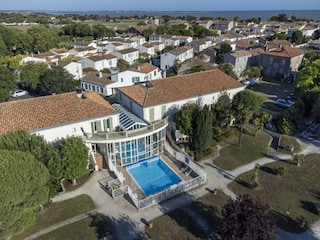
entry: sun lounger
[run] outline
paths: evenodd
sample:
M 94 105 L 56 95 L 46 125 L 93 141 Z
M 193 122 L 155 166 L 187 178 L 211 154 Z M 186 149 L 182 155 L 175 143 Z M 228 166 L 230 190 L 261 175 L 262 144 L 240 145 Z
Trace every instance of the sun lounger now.
M 191 167 L 189 170 L 185 171 L 185 175 L 187 176 L 191 174 L 192 170 Z
M 181 170 L 183 172 L 184 172 L 188 169 L 188 165 L 186 165 L 182 167 Z

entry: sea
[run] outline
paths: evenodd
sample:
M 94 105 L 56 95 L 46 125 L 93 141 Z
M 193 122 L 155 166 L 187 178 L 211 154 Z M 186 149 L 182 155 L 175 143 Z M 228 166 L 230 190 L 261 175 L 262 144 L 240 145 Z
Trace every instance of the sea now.
M 58 15 L 63 14 L 93 15 L 116 17 L 125 16 L 123 17 L 140 16 L 149 16 L 160 17 L 164 15 L 168 15 L 174 17 L 191 15 L 197 17 L 198 19 L 201 17 L 208 17 L 217 18 L 221 17 L 226 19 L 233 20 L 236 16 L 240 20 L 244 20 L 254 18 L 259 18 L 262 20 L 269 20 L 272 16 L 276 16 L 283 13 L 289 18 L 293 16 L 297 18 L 301 18 L 308 19 L 316 21 L 320 21 L 320 10 L 268 10 L 264 11 L 258 10 L 260 11 L 40 11 L 50 14 Z

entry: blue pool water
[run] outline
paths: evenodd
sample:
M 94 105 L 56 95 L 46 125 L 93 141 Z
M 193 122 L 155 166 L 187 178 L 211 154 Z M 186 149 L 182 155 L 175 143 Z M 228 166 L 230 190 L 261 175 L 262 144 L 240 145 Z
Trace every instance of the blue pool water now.
M 146 195 L 148 196 L 161 191 L 181 181 L 181 179 L 161 160 L 159 156 L 157 156 L 152 158 L 136 163 L 127 167 L 127 169 L 132 176 L 140 186 Z

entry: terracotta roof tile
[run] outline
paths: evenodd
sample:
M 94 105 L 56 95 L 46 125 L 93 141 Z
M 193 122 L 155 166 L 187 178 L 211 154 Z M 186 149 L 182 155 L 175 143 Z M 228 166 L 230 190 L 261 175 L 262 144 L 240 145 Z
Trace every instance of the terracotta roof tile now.
M 82 79 L 84 81 L 96 84 L 103 86 L 113 83 L 115 82 L 110 80 L 111 74 L 99 73 L 96 71 L 94 72 L 90 72 L 85 75 Z M 99 74 L 101 74 L 101 77 L 99 77 Z
M 138 84 L 127 87 L 118 88 L 118 90 L 126 95 L 141 106 L 152 106 L 169 102 L 171 102 L 211 93 L 224 91 L 230 89 L 239 88 L 243 87 L 243 85 L 218 69 L 214 69 L 214 70 L 199 72 L 191 74 L 176 76 L 158 80 L 154 80 L 148 83 L 153 87 L 148 87 L 142 84 Z
M 136 67 L 130 69 L 130 70 L 143 73 L 147 74 L 157 69 L 157 67 L 149 63 L 143 63 L 141 64 Z
M 279 47 L 281 48 L 272 49 L 272 50 L 261 53 L 261 54 L 274 56 L 283 57 L 288 57 L 290 58 L 299 56 L 304 54 L 303 51 L 299 50 L 300 49 L 293 48 L 289 46 L 284 46 L 283 48 Z
M 115 109 L 98 94 L 94 92 L 88 92 L 84 93 L 85 98 L 79 98 L 76 92 L 67 93 L 21 100 L 0 103 L 0 134 L 3 134 L 9 131 L 19 128 L 23 128 L 31 131 L 74 122 L 86 120 L 93 118 L 118 113 Z
M 131 53 L 139 51 L 138 50 L 134 48 L 126 48 L 128 49 L 119 50 L 118 52 L 122 54 L 126 54 Z

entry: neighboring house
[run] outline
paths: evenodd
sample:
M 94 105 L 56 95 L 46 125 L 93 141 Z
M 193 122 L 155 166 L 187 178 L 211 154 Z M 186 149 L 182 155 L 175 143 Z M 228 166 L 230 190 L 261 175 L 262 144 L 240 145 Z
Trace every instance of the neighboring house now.
M 274 48 L 270 50 L 267 50 L 260 54 L 260 63 L 263 67 L 262 73 L 265 75 L 269 75 L 273 76 L 277 74 L 281 74 L 284 78 L 288 77 L 293 76 L 295 80 L 298 73 L 298 69 L 302 62 L 304 53 L 300 50 L 289 46 L 279 46 L 278 48 Z
M 165 44 L 162 42 L 156 41 L 154 42 L 149 42 L 150 45 L 154 46 L 155 53 L 156 52 L 161 53 L 164 48 L 165 48 Z
M 86 72 L 86 73 L 80 81 L 81 87 L 87 91 L 92 91 L 105 96 L 112 95 L 112 91 L 111 93 L 108 92 L 108 88 L 107 86 L 113 83 L 110 78 L 111 75 L 96 71 L 88 71 L 90 72 Z
M 237 75 L 239 77 L 243 71 L 244 71 L 247 66 L 251 66 L 254 65 L 251 59 L 252 57 L 252 53 L 249 51 L 241 50 L 239 50 L 234 52 L 228 53 L 226 53 L 224 57 L 224 63 L 229 63 L 233 66 L 233 70 Z
M 124 45 L 122 43 L 116 42 L 111 42 L 109 43 L 105 46 L 106 50 L 110 53 L 118 51 L 125 49 Z
M 137 44 L 137 46 L 144 45 L 142 44 L 146 43 L 146 41 L 144 36 L 139 35 L 137 36 L 131 37 L 130 40 L 135 41 Z
M 307 44 L 309 47 L 313 47 L 319 49 L 320 49 L 320 40 L 309 40 Z
M 197 26 L 201 26 L 207 29 L 210 29 L 213 23 L 213 21 L 211 20 L 198 20 L 196 23 L 199 25 Z
M 234 22 L 232 21 L 219 21 L 215 23 L 214 24 L 214 29 L 221 30 L 219 31 L 225 32 L 229 32 L 234 26 Z
M 49 64 L 49 63 L 56 62 L 62 59 L 62 57 L 51 52 L 43 52 L 45 53 L 33 54 L 32 54 L 28 56 L 23 56 L 21 61 L 20 64 L 22 64 L 22 65 L 29 62 L 33 62 Z
M 197 53 L 201 52 L 206 49 L 210 47 L 212 44 L 212 40 L 205 38 L 197 40 L 196 40 L 192 42 L 191 41 L 191 46 L 192 46 L 195 53 Z
M 149 122 L 153 122 L 161 119 L 167 116 L 172 116 L 185 104 L 191 102 L 197 103 L 201 106 L 210 105 L 217 101 L 220 95 L 226 93 L 232 99 L 235 94 L 244 89 L 244 85 L 229 76 L 218 69 L 206 71 L 166 78 L 159 80 L 150 81 L 132 86 L 115 89 L 118 102 L 123 106 L 127 107 L 133 111 L 137 116 L 144 119 Z
M 97 53 L 97 49 L 93 47 L 88 47 L 84 48 L 74 48 L 69 50 L 70 55 L 73 55 L 77 57 L 84 57 L 89 54 L 93 54 Z
M 68 52 L 70 51 L 64 48 L 59 48 L 61 49 L 55 48 L 52 49 L 49 50 L 49 51 L 54 54 L 60 56 L 62 57 L 60 58 L 65 58 L 69 56 L 70 53 Z
M 179 76 L 181 74 L 186 74 L 190 73 L 190 69 L 199 67 L 200 69 L 201 67 L 202 71 L 212 70 L 216 68 L 213 65 L 203 61 L 202 59 L 198 58 L 194 58 L 190 59 L 181 64 L 181 65 L 177 72 Z
M 122 59 L 129 63 L 131 65 L 136 62 L 139 58 L 139 51 L 137 49 L 131 48 L 127 48 L 129 49 L 125 49 L 115 52 L 111 53 L 114 55 L 119 59 Z
M 190 44 L 193 40 L 194 39 L 190 36 L 174 36 L 175 38 L 179 40 L 179 46 L 186 45 Z
M 137 48 L 138 45 L 136 41 L 132 40 L 126 40 L 122 41 L 123 46 L 124 44 L 124 49 L 131 48 Z
M 86 48 L 91 47 L 96 48 L 97 46 L 98 45 L 94 42 L 77 41 L 76 41 L 75 42 L 71 42 L 70 44 L 71 48 Z
M 158 35 L 154 34 L 149 36 L 149 43 L 152 44 L 154 42 L 162 42 L 166 45 L 164 46 L 172 46 L 176 47 L 180 45 L 180 39 L 173 35 Z M 186 38 L 185 40 L 186 42 L 188 38 Z
M 12 101 L 0 103 L 0 135 L 4 134 L 10 131 L 21 128 L 42 136 L 49 142 L 55 142 L 63 138 L 70 136 L 84 136 L 84 132 L 91 133 L 105 130 L 113 131 L 119 124 L 118 112 L 107 102 L 104 99 L 94 92 L 78 94 L 75 92 L 66 93 L 34 98 L 26 99 L 22 101 Z
M 98 54 L 100 55 L 95 55 L 88 57 L 82 59 L 81 62 L 83 68 L 93 68 L 99 71 L 103 69 L 109 69 L 113 67 L 117 67 L 117 57 L 111 54 Z
M 165 53 L 161 54 L 160 59 L 160 69 L 165 70 L 169 69 L 173 67 L 176 61 L 180 63 L 181 63 L 185 61 L 194 57 L 193 48 L 189 46 L 182 46 Z
M 155 49 L 153 45 L 146 43 L 142 45 L 140 45 L 136 48 L 138 49 L 140 53 L 146 53 L 152 56 L 156 55 L 155 54 Z
M 83 74 L 82 67 L 81 63 L 77 62 L 67 61 L 65 61 L 61 60 L 63 61 L 59 61 L 55 64 L 61 67 L 74 76 L 74 79 L 78 80 L 82 78 Z

